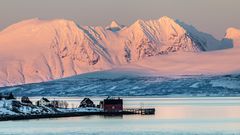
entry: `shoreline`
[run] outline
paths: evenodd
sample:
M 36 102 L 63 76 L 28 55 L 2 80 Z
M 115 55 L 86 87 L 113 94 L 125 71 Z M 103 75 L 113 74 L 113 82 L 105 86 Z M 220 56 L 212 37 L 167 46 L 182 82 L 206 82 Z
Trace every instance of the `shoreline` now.
M 137 113 L 125 111 L 121 112 L 69 112 L 63 113 L 47 114 L 43 114 L 31 115 L 33 114 L 27 115 L 6 115 L 0 116 L 0 122 L 5 121 L 12 121 L 23 120 L 40 119 L 47 119 L 58 118 L 71 117 L 88 116 L 98 115 L 105 116 L 117 116 L 128 115 L 132 115 L 136 114 L 137 116 Z

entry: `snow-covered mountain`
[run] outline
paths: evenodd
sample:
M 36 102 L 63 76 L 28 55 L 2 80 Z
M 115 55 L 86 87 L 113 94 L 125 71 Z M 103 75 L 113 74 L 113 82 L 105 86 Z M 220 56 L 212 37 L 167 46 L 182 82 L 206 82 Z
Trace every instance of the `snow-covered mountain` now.
M 234 47 L 240 47 L 240 29 L 235 28 L 231 27 L 233 28 L 228 28 L 226 32 L 225 38 L 227 39 L 231 39 L 233 41 Z
M 225 38 L 220 41 L 221 40 L 218 40 L 211 35 L 203 32 L 198 31 L 197 29 L 192 26 L 178 20 L 176 22 L 185 29 L 188 33 L 188 34 L 191 38 L 198 46 L 199 47 L 203 50 L 207 51 L 223 49 L 231 48 L 233 47 L 233 43 L 229 40 Z
M 23 21 L 8 27 L 0 33 L 0 85 L 2 86 L 38 82 L 47 81 L 88 72 L 110 69 L 120 65 L 137 62 L 149 57 L 165 55 L 178 52 L 193 52 L 210 51 L 228 48 L 232 48 L 232 45 L 217 40 L 210 35 L 198 31 L 192 27 L 174 20 L 168 17 L 163 17 L 157 20 L 152 20 L 146 21 L 142 20 L 138 20 L 130 26 L 123 26 L 114 21 L 110 25 L 106 27 L 79 26 L 72 21 L 66 20 L 52 20 L 48 21 L 44 20 L 34 19 Z
M 77 26 L 74 22 L 63 20 L 41 21 L 36 19 L 21 22 L 13 25 L 1 32 L 0 37 L 0 54 L 1 62 L 0 71 L 1 85 L 14 84 L 33 82 L 38 82 L 50 80 L 64 77 L 86 72 L 103 69 L 107 69 L 110 64 L 108 58 L 110 57 L 101 45 L 97 43 L 97 41 L 87 33 L 85 29 Z

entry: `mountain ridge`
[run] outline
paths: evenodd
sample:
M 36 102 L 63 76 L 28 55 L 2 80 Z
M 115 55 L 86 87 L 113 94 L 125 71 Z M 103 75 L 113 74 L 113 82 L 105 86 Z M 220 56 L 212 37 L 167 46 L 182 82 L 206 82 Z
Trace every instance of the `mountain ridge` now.
M 107 28 L 99 26 L 80 26 L 73 21 L 69 20 L 59 19 L 49 20 L 51 21 L 35 19 L 26 20 L 10 26 L 0 32 L 0 59 L 3 64 L 0 65 L 0 85 L 4 86 L 28 83 L 47 81 L 75 75 L 90 72 L 110 69 L 119 65 L 123 65 L 137 62 L 149 57 L 165 55 L 178 52 L 182 53 L 189 52 L 197 53 L 197 52 L 218 50 L 233 47 L 228 44 L 223 44 L 219 41 L 207 43 L 210 41 L 216 41 L 213 37 L 209 37 L 209 35 L 203 34 L 196 30 L 191 31 L 178 22 L 168 17 L 165 16 L 159 19 L 146 21 L 142 20 L 138 20 L 133 24 L 129 26 L 124 26 L 113 21 L 113 25 Z M 111 29 L 114 25 L 115 29 Z

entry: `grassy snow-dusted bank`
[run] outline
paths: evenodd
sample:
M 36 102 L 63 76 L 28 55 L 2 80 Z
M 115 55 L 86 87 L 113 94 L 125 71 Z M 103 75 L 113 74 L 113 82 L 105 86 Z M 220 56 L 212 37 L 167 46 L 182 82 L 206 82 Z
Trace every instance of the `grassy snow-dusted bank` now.
M 103 109 L 102 109 L 95 107 L 75 108 L 57 108 L 48 106 L 29 104 L 17 101 L 18 100 L 7 100 L 3 99 L 5 100 L 0 100 L 0 121 L 19 120 L 37 119 L 46 118 L 51 118 L 70 117 L 80 116 L 93 115 L 104 115 Z
M 0 118 L 3 118 L 9 116 L 29 116 L 34 115 L 38 116 L 43 115 L 50 115 L 68 113 L 76 113 L 95 112 L 101 112 L 102 110 L 103 109 L 90 107 L 84 108 L 56 108 L 45 106 L 39 106 L 31 104 L 31 105 L 19 102 L 16 105 L 16 100 L 0 100 Z

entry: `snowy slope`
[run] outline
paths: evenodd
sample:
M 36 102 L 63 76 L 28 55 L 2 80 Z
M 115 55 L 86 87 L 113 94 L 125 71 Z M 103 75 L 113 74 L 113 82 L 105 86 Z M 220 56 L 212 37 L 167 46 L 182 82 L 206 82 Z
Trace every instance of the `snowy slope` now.
M 181 27 L 173 20 L 167 17 L 163 17 L 158 20 L 153 20 L 147 21 L 139 20 L 137 21 L 132 25 L 125 29 L 121 32 L 121 36 L 125 37 L 127 39 L 125 42 L 126 57 L 127 57 L 129 61 L 136 61 L 146 57 L 159 55 L 166 54 L 173 52 L 181 51 L 190 52 L 194 52 L 201 51 L 201 49 L 197 47 L 195 43 L 188 37 L 186 31 Z
M 138 20 L 133 24 L 129 26 L 123 26 L 114 21 L 107 28 L 98 26 L 97 27 L 87 26 L 79 26 L 72 21 L 66 20 L 45 20 L 33 19 L 20 22 L 11 26 L 0 32 L 0 86 L 12 85 L 46 81 L 57 79 L 74 75 L 90 72 L 111 69 L 118 66 L 137 62 L 145 59 L 148 57 L 159 56 L 179 52 L 183 53 L 190 52 L 196 52 L 217 50 L 227 48 L 231 48 L 231 46 L 227 44 L 222 44 L 216 40 L 194 31 L 191 31 L 174 20 L 168 17 L 163 17 L 157 20 L 152 20 L 146 21 L 142 20 Z
M 240 56 L 240 48 L 231 48 L 233 49 L 229 49 L 211 52 L 191 53 L 178 53 L 164 56 L 150 57 L 136 63 L 132 63 L 129 67 L 138 67 L 148 71 L 148 70 L 156 72 L 153 74 L 158 75 L 168 75 L 166 76 L 172 75 L 170 76 L 177 75 L 203 75 L 203 74 L 207 75 L 212 75 L 229 74 L 240 73 L 240 64 L 239 60 Z
M 92 71 L 103 69 L 107 69 L 110 65 L 107 59 L 107 54 L 100 46 L 96 45 L 95 41 L 81 29 L 72 21 L 61 20 L 45 21 L 41 21 L 37 19 L 32 20 L 24 21 L 10 27 L 1 32 L 0 39 L 0 58 L 1 62 L 0 69 L 0 84 L 3 85 L 45 81 L 64 77 L 82 73 Z
M 150 75 L 141 73 L 140 75 L 135 72 L 125 70 L 124 72 L 120 70 L 112 70 L 108 71 L 102 71 L 91 73 L 83 74 L 68 78 L 52 81 L 41 83 L 21 85 L 20 86 L 8 87 L 1 88 L 1 92 L 12 92 L 19 96 L 54 96 L 58 96 L 69 97 L 104 96 L 165 96 L 174 97 L 181 96 L 179 97 L 204 96 L 240 96 L 240 75 L 228 75 L 212 76 L 208 75 L 186 76 L 171 77 L 155 76 Z
M 203 32 L 198 31 L 197 29 L 192 26 L 178 20 L 176 22 L 185 29 L 192 40 L 197 44 L 199 48 L 206 51 L 215 50 L 223 49 L 232 48 L 233 46 L 232 42 L 226 39 L 224 39 L 220 41 L 215 38 L 211 35 Z
M 236 28 L 230 28 L 228 29 L 227 29 L 225 37 L 227 39 L 231 39 L 233 41 L 234 45 L 234 47 L 240 47 L 240 30 Z

